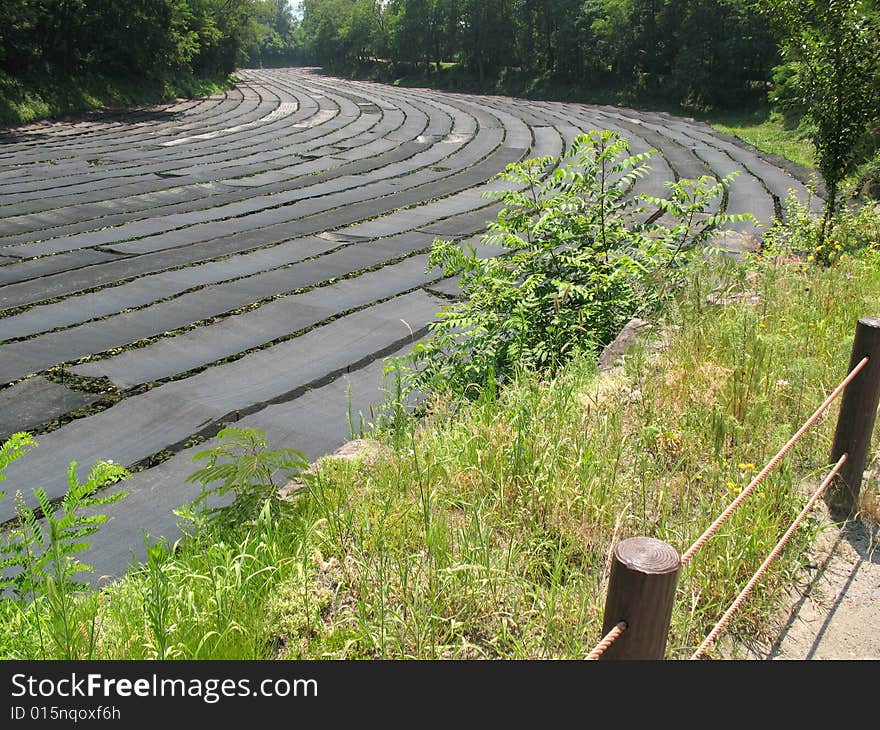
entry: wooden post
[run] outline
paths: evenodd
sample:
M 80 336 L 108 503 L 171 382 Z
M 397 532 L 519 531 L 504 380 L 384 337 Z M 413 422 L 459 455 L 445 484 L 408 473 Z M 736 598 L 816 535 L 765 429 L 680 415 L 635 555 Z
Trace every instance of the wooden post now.
M 880 318 L 864 318 L 858 321 L 848 373 L 865 357 L 871 358 L 869 363 L 844 390 L 830 461 L 835 462 L 846 452 L 848 457 L 832 487 L 826 493 L 826 501 L 834 517 L 850 517 L 858 511 L 862 479 L 870 446 L 871 437 L 880 398 Z
M 627 628 L 602 656 L 602 660 L 629 659 L 664 659 L 678 576 L 681 564 L 680 557 L 675 548 L 664 542 L 653 538 L 637 537 L 622 541 L 614 548 L 614 557 L 606 601 L 602 635 L 606 634 L 620 621 L 626 622 Z

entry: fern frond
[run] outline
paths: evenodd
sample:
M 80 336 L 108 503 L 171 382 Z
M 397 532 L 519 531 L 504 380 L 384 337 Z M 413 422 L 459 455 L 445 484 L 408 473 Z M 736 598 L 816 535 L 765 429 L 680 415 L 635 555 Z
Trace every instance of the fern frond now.
M 8 464 L 23 456 L 29 448 L 36 446 L 36 442 L 30 434 L 26 432 L 16 432 L 0 445 L 0 482 L 6 479 L 2 472 Z

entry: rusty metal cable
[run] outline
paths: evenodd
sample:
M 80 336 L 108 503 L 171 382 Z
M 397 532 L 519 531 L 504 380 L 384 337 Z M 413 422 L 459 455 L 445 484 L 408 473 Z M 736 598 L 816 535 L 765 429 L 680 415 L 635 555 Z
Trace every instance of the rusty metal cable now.
M 605 652 L 627 628 L 626 622 L 622 621 L 615 625 L 587 656 L 585 660 L 598 660 Z
M 832 482 L 848 458 L 848 454 L 844 453 L 838 461 L 777 544 L 730 606 L 716 625 L 693 654 L 691 660 L 699 659 L 716 640 L 734 613 L 748 596 L 768 567 L 779 554 L 820 497 Z
M 779 462 L 815 423 L 852 380 L 867 366 L 870 358 L 866 357 L 859 362 L 842 382 L 836 387 L 803 425 L 731 503 L 721 514 L 685 552 L 680 560 L 684 567 L 696 553 L 726 521 L 739 506 L 766 477 Z

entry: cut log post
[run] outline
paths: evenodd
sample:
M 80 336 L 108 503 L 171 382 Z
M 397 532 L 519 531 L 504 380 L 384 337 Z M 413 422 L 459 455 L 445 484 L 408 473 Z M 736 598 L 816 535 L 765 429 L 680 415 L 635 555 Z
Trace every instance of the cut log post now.
M 667 543 L 653 538 L 637 537 L 622 541 L 614 548 L 614 556 L 605 607 L 603 636 L 621 621 L 626 622 L 626 629 L 601 657 L 604 660 L 628 659 L 657 660 L 664 658 L 681 561 L 677 550 Z
M 852 371 L 864 357 L 869 357 L 869 362 L 844 391 L 831 454 L 831 462 L 835 463 L 845 452 L 848 456 L 847 460 L 825 497 L 831 513 L 837 518 L 846 518 L 854 515 L 859 509 L 861 485 L 870 447 L 873 428 L 880 398 L 880 318 L 863 318 L 858 322 L 848 372 Z

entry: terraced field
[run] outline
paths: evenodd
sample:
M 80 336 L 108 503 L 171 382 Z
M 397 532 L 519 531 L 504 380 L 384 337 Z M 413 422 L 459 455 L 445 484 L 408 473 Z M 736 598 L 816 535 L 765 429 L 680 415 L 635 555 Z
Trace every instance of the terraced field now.
M 668 179 L 741 172 L 725 206 L 730 213 L 752 212 L 763 225 L 771 222 L 790 188 L 807 198 L 803 172 L 786 169 L 704 125 L 665 115 L 605 107 L 450 94 L 338 80 L 309 69 L 242 70 L 239 85 L 224 94 L 123 115 L 5 130 L 0 141 L 0 439 L 22 428 L 39 431 L 39 448 L 7 469 L 6 491 L 43 486 L 53 498 L 64 494 L 68 461 L 86 466 L 101 458 L 143 468 L 124 484 L 130 497 L 112 507 L 113 518 L 85 557 L 104 574 L 119 574 L 141 543 L 141 532 L 176 537 L 173 509 L 197 494 L 183 479 L 195 469 L 190 457 L 226 423 L 262 428 L 273 445 L 299 448 L 314 458 L 340 445 L 381 395 L 382 356 L 408 348 L 456 288 L 436 272 L 426 273 L 427 251 L 436 236 L 474 242 L 498 209 L 480 194 L 501 184 L 493 179 L 506 164 L 532 156 L 557 155 L 581 132 L 602 128 L 620 131 L 637 151 L 659 150 L 637 190 L 663 196 Z M 0 501 L 0 523 L 13 517 L 12 499 Z M 756 238 L 761 231 L 747 222 L 739 232 Z

